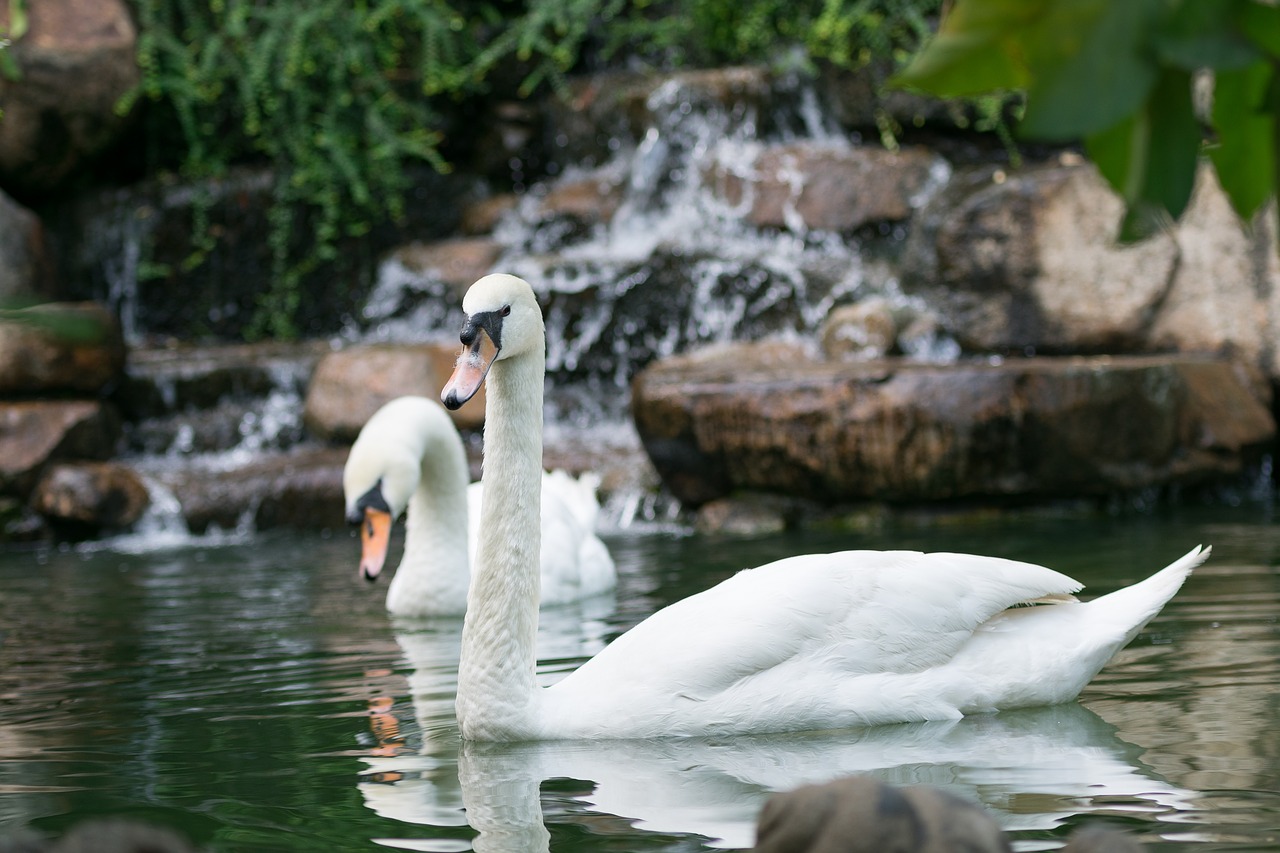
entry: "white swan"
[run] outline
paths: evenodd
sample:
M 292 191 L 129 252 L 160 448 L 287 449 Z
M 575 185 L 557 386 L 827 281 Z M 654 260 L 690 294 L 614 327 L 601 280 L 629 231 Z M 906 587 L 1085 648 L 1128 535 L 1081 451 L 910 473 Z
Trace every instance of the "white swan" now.
M 437 402 L 421 397 L 401 397 L 388 402 L 370 418 L 353 444 L 342 474 L 348 520 L 362 525 L 361 573 L 369 580 L 377 579 L 386 558 L 392 522 L 408 509 L 403 559 L 387 591 L 387 609 L 394 614 L 409 616 L 455 616 L 464 613 L 470 576 L 469 561 L 479 529 L 481 483 L 470 484 L 464 446 L 449 416 Z M 561 604 L 606 592 L 616 584 L 615 566 L 605 544 L 593 533 L 598 511 L 594 478 L 584 475 L 579 481 L 562 471 L 541 474 L 541 582 L 544 605 Z
M 510 275 L 489 275 L 475 282 L 464 298 L 463 351 L 441 398 L 450 409 L 462 405 L 487 380 L 484 497 L 479 541 L 462 640 L 456 711 L 463 738 L 484 741 L 725 734 L 809 730 L 959 717 L 965 714 L 1068 702 L 1157 613 L 1209 551 L 1197 548 L 1149 579 L 1085 604 L 1071 598 L 1081 584 L 1047 568 L 1002 559 L 967 555 L 856 551 L 793 557 L 744 572 L 653 614 L 553 686 L 540 689 L 534 679 L 534 645 L 538 616 L 537 540 L 545 334 L 539 306 L 528 283 Z M 1031 601 L 1042 606 L 1007 609 Z

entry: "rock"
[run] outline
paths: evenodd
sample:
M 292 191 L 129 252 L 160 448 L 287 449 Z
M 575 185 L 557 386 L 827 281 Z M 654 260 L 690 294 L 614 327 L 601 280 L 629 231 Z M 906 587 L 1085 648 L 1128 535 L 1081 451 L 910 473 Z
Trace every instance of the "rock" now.
M 922 210 L 915 221 L 904 252 L 903 290 L 920 295 L 937 312 L 945 327 L 967 350 L 981 352 L 1131 352 L 1141 349 L 1151 322 L 1171 288 L 1180 257 L 1173 237 L 1161 235 L 1135 245 L 1119 246 L 1113 241 L 1123 204 L 1091 165 L 1035 166 L 1011 175 L 989 166 L 963 172 Z
M 695 522 L 697 530 L 702 534 L 747 536 L 759 536 L 780 533 L 787 528 L 786 508 L 779 501 L 771 500 L 767 496 L 749 495 L 738 498 L 722 498 L 711 501 L 699 507 Z
M 42 305 L 0 313 L 0 394 L 17 395 L 57 392 L 101 393 L 113 387 L 122 376 L 126 352 L 119 324 L 111 313 L 97 303 L 50 303 Z
M 632 385 L 633 414 L 640 437 L 659 475 L 678 499 L 694 507 L 741 489 L 799 496 L 830 503 L 871 499 L 910 502 L 976 498 L 1100 496 L 1169 484 L 1200 484 L 1236 478 L 1272 444 L 1276 433 L 1267 387 L 1252 370 L 1231 361 L 1187 356 L 1047 358 L 939 365 L 888 361 L 845 363 L 779 359 L 774 351 L 738 344 L 660 361 L 638 374 Z
M 1233 212 L 1211 169 L 1202 166 L 1190 206 L 1180 221 L 1165 232 L 1135 245 L 1121 246 L 1113 241 L 1122 203 L 1092 167 L 1066 158 L 1069 164 L 1037 166 L 1009 176 L 990 167 L 965 172 L 921 212 L 904 250 L 903 289 L 924 299 L 937 313 L 944 328 L 968 351 L 1061 353 L 1182 351 L 1228 353 L 1280 378 L 1280 263 L 1277 259 L 1274 209 L 1262 212 L 1247 230 Z
M 44 466 L 51 461 L 72 459 L 105 460 L 112 455 L 120 435 L 120 421 L 114 407 L 104 401 L 40 401 L 0 402 L 0 493 L 25 497 L 34 486 Z
M 582 174 L 575 173 L 557 180 L 550 186 L 540 202 L 539 209 L 543 216 L 552 217 L 568 216 L 589 224 L 610 222 L 621 205 L 626 187 L 627 173 L 615 167 L 605 167 Z
M 867 360 L 881 358 L 889 354 L 894 347 L 897 335 L 896 323 L 892 309 L 887 300 L 877 297 L 872 297 L 853 304 L 841 306 L 832 309 L 822 327 L 820 334 L 822 350 L 825 358 L 837 360 Z
M 136 59 L 137 35 L 127 4 L 121 0 L 42 0 L 24 5 L 28 16 L 28 30 L 8 50 L 21 75 L 17 81 L 0 77 L 0 103 L 5 119 L 0 124 L 0 178 L 6 186 L 31 195 L 55 190 L 118 139 L 128 120 L 115 112 L 118 100 L 141 81 Z M 0 33 L 9 31 L 9 6 L 0 7 Z
M 42 222 L 34 213 L 12 200 L 8 195 L 0 190 L 0 310 L 35 301 L 42 302 L 54 297 L 52 258 L 48 247 Z
M 489 237 L 469 237 L 448 239 L 425 244 L 413 243 L 396 249 L 392 254 L 407 270 L 418 276 L 430 276 L 449 286 L 460 298 L 474 281 L 492 271 L 503 251 L 502 245 Z
M 519 197 L 511 193 L 502 193 L 465 204 L 462 210 L 459 225 L 459 229 L 463 235 L 471 237 L 491 234 L 502 219 L 517 206 Z
M 760 812 L 755 853 L 954 853 L 1009 853 L 1011 848 L 998 823 L 981 807 L 933 786 L 892 786 L 869 776 L 849 776 L 821 784 L 807 785 L 770 796 Z
M 297 343 L 268 342 L 251 344 L 205 345 L 182 344 L 150 348 L 135 347 L 130 352 L 127 374 L 115 398 L 128 418 L 132 421 L 211 409 L 230 401 L 246 404 L 259 400 L 279 388 L 301 392 L 322 356 L 332 351 L 328 343 L 313 341 Z
M 320 440 L 351 443 L 376 410 L 396 396 L 414 395 L 436 399 L 451 374 L 459 347 L 440 344 L 384 344 L 353 347 L 327 355 L 318 364 L 308 389 L 304 406 L 304 422 L 308 430 Z M 478 429 L 483 423 L 483 388 L 475 400 L 451 415 L 460 429 Z
M 101 531 L 126 529 L 136 522 L 150 503 L 147 487 L 136 473 L 127 466 L 111 462 L 71 462 L 53 464 L 45 472 L 33 492 L 32 503 L 35 509 L 53 523 L 56 528 L 82 535 L 95 535 Z
M 966 127 L 972 124 L 971 110 L 958 102 L 886 87 L 885 83 L 894 71 L 891 63 L 873 63 L 853 70 L 828 63 L 820 65 L 817 81 L 817 89 L 824 104 L 834 119 L 843 127 L 852 131 L 879 135 L 886 119 L 896 123 L 901 128 L 911 129 L 927 125 L 952 129 Z
M 872 222 L 904 220 L 910 216 L 919 196 L 944 179 L 949 169 L 941 158 L 924 148 L 913 147 L 892 151 L 871 147 L 850 148 L 845 145 L 807 141 L 765 147 L 753 161 L 740 168 L 717 164 L 708 176 L 716 191 L 731 207 L 746 205 L 746 220 L 758 227 L 788 228 L 801 232 L 812 229 L 847 232 Z
M 547 147 L 562 162 L 590 167 L 601 165 L 611 160 L 621 145 L 640 144 L 649 128 L 660 127 L 669 132 L 688 116 L 701 116 L 720 128 L 722 134 L 729 134 L 749 123 L 767 133 L 776 113 L 795 112 L 799 102 L 793 88 L 776 79 L 763 67 L 730 67 L 657 74 L 626 71 L 595 74 L 569 81 L 569 98 L 556 96 L 545 101 Z M 664 133 L 663 143 L 680 145 L 687 141 L 674 139 L 672 134 Z
M 232 468 L 205 469 L 196 466 L 158 472 L 157 479 L 172 492 L 178 501 L 188 528 L 196 533 L 203 533 L 213 526 L 231 530 L 245 522 L 258 530 L 282 527 L 301 529 L 337 528 L 345 525 L 342 485 L 342 470 L 347 454 L 346 448 L 328 448 L 300 447 L 288 452 L 259 455 L 246 464 Z
M 1280 332 L 1280 283 L 1275 236 L 1275 211 L 1271 205 L 1252 222 L 1248 233 L 1234 212 L 1213 171 L 1208 165 L 1201 167 L 1190 205 L 1171 233 L 1178 248 L 1178 264 L 1167 292 L 1145 333 L 1144 347 L 1153 351 L 1176 349 L 1186 352 L 1228 352 L 1266 369 L 1272 369 Z M 1280 372 L 1271 370 L 1273 377 L 1280 378 Z

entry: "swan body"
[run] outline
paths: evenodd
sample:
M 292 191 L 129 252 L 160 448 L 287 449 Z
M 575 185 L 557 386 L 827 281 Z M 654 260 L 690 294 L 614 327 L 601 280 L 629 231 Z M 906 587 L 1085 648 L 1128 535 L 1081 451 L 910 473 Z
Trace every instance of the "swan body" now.
M 545 337 L 540 310 L 529 284 L 511 275 L 489 275 L 474 283 L 464 300 L 463 352 L 441 398 L 451 409 L 460 406 L 486 382 L 485 488 L 476 561 L 462 641 L 456 709 L 463 738 L 480 741 L 715 735 L 809 730 L 956 718 L 966 714 L 1068 702 L 1156 614 L 1209 552 L 1199 547 L 1139 584 L 1082 604 L 1072 596 L 1082 585 L 1049 568 L 997 558 L 941 553 L 854 551 L 798 556 L 741 572 L 718 585 L 657 611 L 560 681 L 543 689 L 534 682 L 534 644 L 538 615 L 536 486 L 540 468 Z
M 456 616 L 464 613 L 470 578 L 469 560 L 479 528 L 482 483 L 470 484 L 464 446 L 450 418 L 437 401 L 409 396 L 390 400 L 369 419 L 351 449 L 342 475 L 348 518 L 362 525 L 363 552 L 360 572 L 370 580 L 376 579 L 386 558 L 391 522 L 407 511 L 404 556 L 387 592 L 387 609 L 395 614 L 409 616 Z M 593 533 L 599 508 L 595 495 L 596 480 L 588 474 L 577 480 L 563 471 L 541 473 L 540 578 L 543 605 L 561 604 L 606 592 L 616 584 L 614 564 L 605 544 Z

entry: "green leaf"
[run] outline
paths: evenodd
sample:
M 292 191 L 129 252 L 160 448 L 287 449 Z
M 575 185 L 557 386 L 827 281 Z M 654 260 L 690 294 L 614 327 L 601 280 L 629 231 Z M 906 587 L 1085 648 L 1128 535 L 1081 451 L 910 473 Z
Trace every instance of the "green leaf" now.
M 1184 0 L 1174 6 L 1171 13 L 1153 40 L 1158 57 L 1166 63 L 1191 71 L 1206 68 L 1221 70 L 1231 70 L 1243 68 L 1258 59 L 1258 49 L 1240 32 L 1235 20 L 1242 3 L 1238 0 Z
M 1125 242 L 1140 240 L 1152 235 L 1180 216 L 1189 202 L 1194 185 L 1202 134 L 1194 115 L 1191 94 L 1191 75 L 1186 71 L 1169 68 L 1161 74 L 1147 101 L 1142 108 L 1112 127 L 1086 138 L 1086 148 L 1105 178 L 1125 199 L 1127 209 L 1120 228 L 1120 239 Z
M 1272 86 L 1280 85 L 1274 65 L 1266 61 L 1260 61 L 1243 70 L 1219 73 L 1215 76 L 1213 121 L 1218 143 L 1209 151 L 1220 182 L 1235 210 L 1243 219 L 1249 220 L 1269 196 L 1276 182 L 1276 171 L 1277 113 L 1266 109 L 1266 98 Z
M 1146 112 L 1140 110 L 1110 128 L 1085 138 L 1086 152 L 1116 193 L 1127 201 L 1139 196 L 1142 177 L 1146 170 L 1146 160 L 1150 137 L 1150 128 Z
M 1237 23 L 1240 30 L 1255 44 L 1274 58 L 1280 59 L 1280 6 L 1263 4 L 1255 2 L 1246 2 L 1237 5 Z
M 1015 46 L 1019 34 L 1052 4 L 1051 0 L 960 0 L 943 20 L 936 36 L 905 69 L 890 79 L 888 85 L 895 87 L 915 87 L 941 97 L 959 97 L 985 93 L 995 90 L 1024 88 L 1029 81 L 1027 70 Z
M 1161 0 L 1133 0 L 1077 3 L 1061 0 L 1060 5 L 1075 8 L 1057 15 L 1029 40 L 1027 49 L 1032 58 L 1032 80 L 1027 93 L 1027 108 L 1018 132 L 1024 137 L 1065 142 L 1102 131 L 1134 112 L 1147 98 L 1159 72 L 1146 51 L 1146 40 L 1161 9 Z

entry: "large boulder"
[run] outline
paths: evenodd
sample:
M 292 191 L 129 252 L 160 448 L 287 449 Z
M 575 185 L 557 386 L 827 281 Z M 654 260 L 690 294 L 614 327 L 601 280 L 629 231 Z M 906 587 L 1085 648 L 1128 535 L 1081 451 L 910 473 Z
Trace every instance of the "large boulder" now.
M 16 81 L 0 76 L 0 107 L 5 115 L 0 125 L 0 180 L 8 188 L 25 195 L 53 191 L 118 139 L 128 120 L 116 112 L 117 101 L 141 81 L 136 58 L 137 34 L 125 0 L 43 0 L 24 4 L 29 28 L 8 49 L 21 74 Z M 10 31 L 10 3 L 0 5 L 0 32 Z
M 1280 365 L 1274 342 L 1280 333 L 1280 280 L 1273 209 L 1246 228 L 1230 207 L 1211 169 L 1201 168 L 1190 206 L 1176 225 L 1142 242 L 1123 246 L 1114 239 L 1124 205 L 1092 166 L 1066 154 L 1062 162 L 1039 165 L 1011 173 L 988 165 L 963 171 L 918 214 L 904 252 L 903 288 L 925 300 L 937 313 L 945 329 L 970 352 L 1055 353 L 1184 351 L 1189 352 L 1229 352 L 1277 377 Z
M 111 389 L 122 376 L 126 355 L 125 346 L 116 317 L 97 303 L 49 303 L 0 313 L 0 394 L 13 395 L 71 392 L 98 394 Z
M 458 353 L 458 347 L 439 344 L 382 344 L 352 347 L 332 353 L 320 360 L 309 385 L 304 406 L 304 422 L 310 433 L 325 441 L 351 443 L 368 420 L 382 405 L 397 397 L 411 395 L 436 399 L 452 372 Z M 476 399 L 451 415 L 460 429 L 478 429 L 483 423 L 483 388 Z
M 1167 484 L 1195 484 L 1234 478 L 1271 446 L 1276 433 L 1266 386 L 1251 369 L 1230 361 L 1181 356 L 1044 358 L 938 365 L 890 361 L 833 363 L 807 359 L 802 352 L 771 346 L 736 345 L 660 361 L 639 374 L 632 387 L 636 427 L 658 473 L 679 500 L 695 506 L 739 490 L 770 492 L 836 502 L 876 499 L 906 502 L 972 498 L 1100 496 Z
M 105 460 L 113 456 L 120 434 L 120 419 L 113 406 L 100 401 L 69 400 L 65 401 L 36 401 L 0 402 L 0 493 L 24 497 L 31 491 L 44 468 L 50 461 L 74 459 Z

